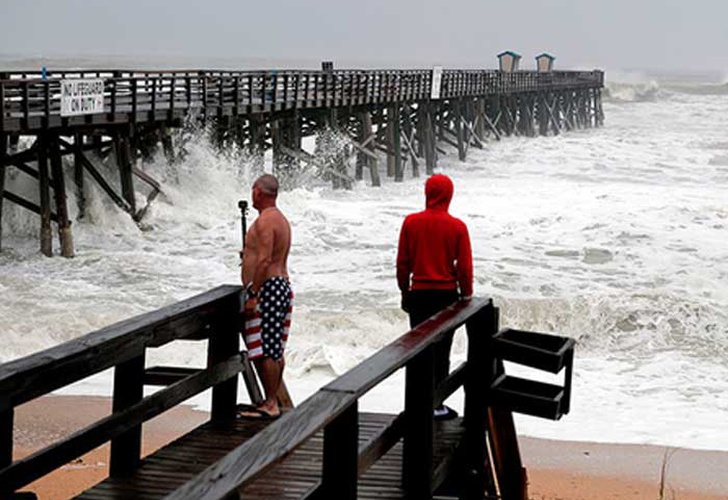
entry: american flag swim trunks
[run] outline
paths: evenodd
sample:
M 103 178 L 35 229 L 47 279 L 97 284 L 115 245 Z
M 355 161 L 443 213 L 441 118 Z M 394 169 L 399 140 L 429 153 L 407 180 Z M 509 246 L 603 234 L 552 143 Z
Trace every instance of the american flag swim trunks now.
M 264 356 L 277 361 L 282 357 L 288 337 L 290 328 L 294 294 L 287 279 L 283 277 L 273 277 L 265 281 L 258 292 L 258 302 L 254 310 L 246 310 L 244 340 L 248 350 L 249 359 L 256 359 Z

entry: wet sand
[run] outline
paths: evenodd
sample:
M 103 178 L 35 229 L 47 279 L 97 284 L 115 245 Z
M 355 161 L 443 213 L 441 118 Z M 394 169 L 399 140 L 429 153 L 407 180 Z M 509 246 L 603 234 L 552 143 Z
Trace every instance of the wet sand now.
M 547 440 L 521 437 L 519 442 L 524 463 L 528 470 L 530 500 L 564 500 L 659 499 L 661 469 L 666 451 L 668 455 L 664 498 L 679 500 L 728 500 L 728 452 L 701 451 L 642 445 L 603 444 Z M 111 409 L 111 399 L 100 397 L 74 396 L 48 396 L 19 407 L 15 419 L 15 459 L 23 457 L 109 414 Z M 26 489 L 35 492 L 41 500 L 59 500 L 68 498 L 103 479 L 108 474 L 108 444 L 64 466 L 52 474 L 30 485 Z M 143 454 L 150 453 L 206 420 L 208 414 L 180 405 L 146 424 L 143 433 Z

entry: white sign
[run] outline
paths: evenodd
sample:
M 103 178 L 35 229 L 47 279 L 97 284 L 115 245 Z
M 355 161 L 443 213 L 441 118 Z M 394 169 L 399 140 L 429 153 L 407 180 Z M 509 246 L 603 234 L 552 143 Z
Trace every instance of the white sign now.
M 104 81 L 101 79 L 70 79 L 61 81 L 61 116 L 73 116 L 97 113 L 102 113 L 104 110 Z
M 443 68 L 442 66 L 434 66 L 432 72 L 431 98 L 432 99 L 439 99 L 441 92 L 441 84 Z

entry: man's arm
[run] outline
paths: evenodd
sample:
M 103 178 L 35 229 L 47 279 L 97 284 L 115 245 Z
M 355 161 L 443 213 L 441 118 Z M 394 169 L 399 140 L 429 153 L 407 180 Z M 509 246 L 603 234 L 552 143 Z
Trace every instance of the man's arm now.
M 401 292 L 405 293 L 405 292 L 409 291 L 410 284 L 411 266 L 408 249 L 408 240 L 406 220 L 403 224 L 400 232 L 396 262 L 396 274 L 398 286 Z
M 409 312 L 409 306 L 407 298 L 409 292 L 410 284 L 411 266 L 408 248 L 408 239 L 405 219 L 400 232 L 396 262 L 396 273 L 397 281 L 401 294 L 401 307 L 405 312 Z
M 457 276 L 461 298 L 468 299 L 472 298 L 473 288 L 473 275 L 472 252 L 470 240 L 467 227 L 463 222 L 462 231 L 459 239 L 457 263 Z

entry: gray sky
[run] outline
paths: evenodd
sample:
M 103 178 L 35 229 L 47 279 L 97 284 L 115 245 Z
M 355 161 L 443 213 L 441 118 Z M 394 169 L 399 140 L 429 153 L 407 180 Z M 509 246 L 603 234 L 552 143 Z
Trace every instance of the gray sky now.
M 133 56 L 172 61 L 218 59 L 279 59 L 334 60 L 339 68 L 359 62 L 389 66 L 398 63 L 425 65 L 496 67 L 496 53 L 511 49 L 523 55 L 522 69 L 532 68 L 534 55 L 546 51 L 555 55 L 557 68 L 708 70 L 728 74 L 728 0 L 504 0 L 497 2 L 482 0 L 240 0 L 126 0 L 119 2 L 99 0 L 0 0 L 0 55 L 29 57 Z

